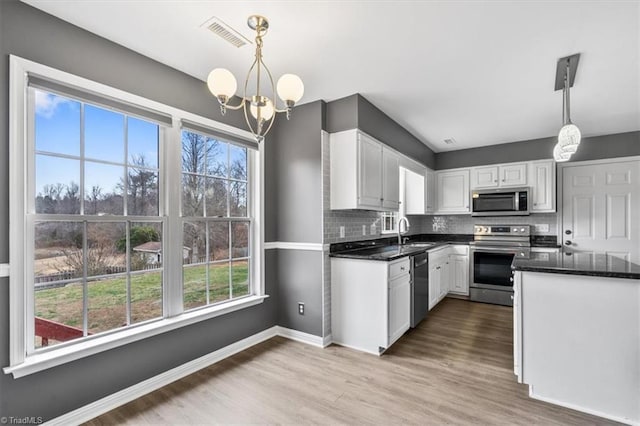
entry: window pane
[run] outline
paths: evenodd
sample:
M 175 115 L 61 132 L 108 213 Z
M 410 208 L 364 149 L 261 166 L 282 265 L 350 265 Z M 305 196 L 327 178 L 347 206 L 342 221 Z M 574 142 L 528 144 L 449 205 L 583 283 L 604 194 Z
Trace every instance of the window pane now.
M 231 297 L 229 285 L 230 285 L 229 278 L 229 262 L 223 262 L 221 263 L 214 263 L 209 265 L 210 293 L 210 303 L 214 303 L 229 299 Z
M 226 180 L 213 178 L 206 178 L 206 200 L 207 216 L 212 217 L 227 217 L 227 186 L 228 182 Z
M 92 280 L 87 281 L 88 297 L 88 332 L 92 334 L 127 326 L 126 303 L 127 294 L 126 287 L 126 276 L 120 276 L 111 278 Z
M 206 305 L 207 301 L 206 296 L 206 274 L 207 264 L 195 264 L 193 265 L 184 265 L 183 270 L 183 284 L 184 306 L 184 310 Z
M 130 252 L 130 268 L 132 271 L 151 270 L 157 269 L 162 267 L 163 258 L 162 254 L 161 223 L 131 223 L 129 232 Z M 126 248 L 126 239 L 124 235 L 117 242 L 119 251 L 124 253 Z
M 247 217 L 247 184 L 243 182 L 231 181 L 230 184 L 230 217 Z
M 130 279 L 131 307 L 131 323 L 137 323 L 156 318 L 162 317 L 162 273 L 150 271 L 140 274 L 132 275 Z
M 230 172 L 229 174 L 231 178 L 241 180 L 247 180 L 247 149 L 242 147 L 238 147 L 230 144 Z
M 128 145 L 128 158 L 129 164 L 136 165 L 141 165 L 137 162 L 142 158 L 147 167 L 158 168 L 158 153 L 159 125 L 131 117 L 127 117 Z
M 189 251 L 189 258 L 182 263 L 200 263 L 206 261 L 206 227 L 205 223 L 199 222 L 185 222 L 183 230 L 183 247 Z
M 248 251 L 249 243 L 249 222 L 233 222 L 232 225 L 232 257 L 237 258 L 248 257 L 249 253 Z
M 85 214 L 94 215 L 110 214 L 115 215 L 123 215 L 123 209 L 124 167 L 108 165 L 89 161 L 85 161 Z
M 124 151 L 124 118 L 123 114 L 118 113 L 91 105 L 85 103 L 85 157 L 115 162 L 123 164 L 125 162 Z
M 76 101 L 54 94 L 35 89 L 35 142 L 36 150 L 79 156 L 80 154 L 80 102 Z
M 83 258 L 82 254 L 83 236 L 83 227 L 81 222 L 37 222 L 35 225 L 34 264 L 35 288 L 48 286 L 50 282 L 82 277 L 83 273 Z
M 246 259 L 241 261 L 236 261 L 232 262 L 232 286 L 233 298 L 243 296 L 249 294 L 249 271 L 248 267 L 249 263 Z
M 182 217 L 202 217 L 204 214 L 204 178 L 189 174 L 183 174 L 182 179 Z
M 215 260 L 213 261 L 228 259 L 229 257 L 229 222 L 212 222 L 208 224 L 209 228 L 209 242 L 210 260 Z
M 156 216 L 159 214 L 158 190 L 158 173 L 156 172 L 144 169 L 127 168 L 127 215 Z
M 87 248 L 86 252 L 87 270 L 87 276 L 93 276 L 118 274 L 127 272 L 125 257 L 125 253 L 118 250 L 126 229 L 124 223 L 87 223 Z
M 198 134 L 186 131 L 182 131 L 182 170 L 185 172 L 204 174 L 206 169 L 205 167 L 207 148 L 207 137 Z
M 80 211 L 80 193 L 79 189 L 80 175 L 80 161 L 42 155 L 36 155 L 36 184 L 35 188 L 36 198 L 36 213 L 61 214 L 78 214 Z
M 35 348 L 50 346 L 63 342 L 83 337 L 83 284 L 78 282 L 63 285 L 43 286 L 36 284 L 34 297 L 35 301 Z
M 228 159 L 227 156 L 228 144 L 211 138 L 208 141 L 208 145 L 207 174 L 210 176 L 216 176 L 226 178 L 227 176 L 227 163 Z

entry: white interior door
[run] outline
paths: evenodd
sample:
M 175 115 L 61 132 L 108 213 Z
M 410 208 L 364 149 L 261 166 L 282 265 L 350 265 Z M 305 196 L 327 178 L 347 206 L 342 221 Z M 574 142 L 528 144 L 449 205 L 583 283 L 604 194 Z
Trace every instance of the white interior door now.
M 640 263 L 640 160 L 633 161 L 620 161 L 582 165 L 569 165 L 563 168 L 563 186 L 562 243 L 578 251 L 580 256 L 590 256 L 594 252 L 611 254 L 636 263 Z

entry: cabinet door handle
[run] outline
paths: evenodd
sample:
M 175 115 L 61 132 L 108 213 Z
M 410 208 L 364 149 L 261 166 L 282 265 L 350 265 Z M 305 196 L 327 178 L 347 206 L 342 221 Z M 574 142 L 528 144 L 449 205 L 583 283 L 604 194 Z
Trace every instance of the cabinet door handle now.
M 405 269 L 405 267 L 400 267 L 400 268 L 403 272 Z
M 497 183 L 499 181 L 496 179 L 495 178 L 494 183 Z

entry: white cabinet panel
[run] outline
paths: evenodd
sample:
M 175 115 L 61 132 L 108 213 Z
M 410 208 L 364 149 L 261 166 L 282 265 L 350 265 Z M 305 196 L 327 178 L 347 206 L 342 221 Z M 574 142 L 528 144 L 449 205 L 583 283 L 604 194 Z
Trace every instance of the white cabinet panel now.
M 378 142 L 360 133 L 358 142 L 359 160 L 359 205 L 364 206 L 377 207 L 381 205 L 383 196 L 382 191 L 383 180 L 382 159 L 382 147 Z
M 531 196 L 530 211 L 535 213 L 548 212 L 556 212 L 556 184 L 555 161 L 549 160 L 532 162 L 529 165 L 529 178 L 528 182 L 531 187 L 530 196 Z
M 406 274 L 389 282 L 388 292 L 389 292 L 388 301 L 388 342 L 387 347 L 390 346 L 410 328 L 410 301 L 411 297 L 410 293 L 411 289 L 410 280 L 410 276 Z
M 469 199 L 470 195 L 469 188 L 469 170 L 453 170 L 451 171 L 437 172 L 437 195 L 438 203 L 437 212 L 443 214 L 462 214 L 470 212 L 469 205 Z
M 425 198 L 426 194 L 425 187 L 425 174 L 419 174 L 407 169 L 401 169 L 401 173 L 404 178 L 401 182 L 401 188 L 403 188 L 404 198 L 403 197 L 404 211 L 405 215 L 421 215 L 426 213 L 426 202 Z
M 504 187 L 509 186 L 523 186 L 527 185 L 527 163 L 513 163 L 515 164 L 504 165 L 499 167 L 500 181 L 500 186 Z
M 399 207 L 399 156 L 394 152 L 382 145 L 382 205 L 383 209 L 388 210 L 397 211 Z
M 472 179 L 471 187 L 475 189 L 476 188 L 490 188 L 499 186 L 498 171 L 498 166 L 491 166 L 489 167 L 478 167 L 471 170 L 471 181 Z
M 461 295 L 469 295 L 469 259 L 468 255 L 451 254 L 449 257 L 450 261 L 450 288 L 448 292 Z
M 426 190 L 425 199 L 426 204 L 425 209 L 425 213 L 432 213 L 436 211 L 437 205 L 437 186 L 436 175 L 434 171 L 427 169 L 425 176 L 425 192 Z

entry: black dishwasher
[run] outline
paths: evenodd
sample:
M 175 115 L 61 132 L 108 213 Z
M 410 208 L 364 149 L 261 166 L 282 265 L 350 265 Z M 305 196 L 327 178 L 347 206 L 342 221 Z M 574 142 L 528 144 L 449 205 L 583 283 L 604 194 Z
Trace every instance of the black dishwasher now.
M 429 276 L 428 253 L 425 252 L 411 257 L 411 276 L 412 280 L 411 285 L 411 327 L 414 328 L 426 317 L 429 309 Z

